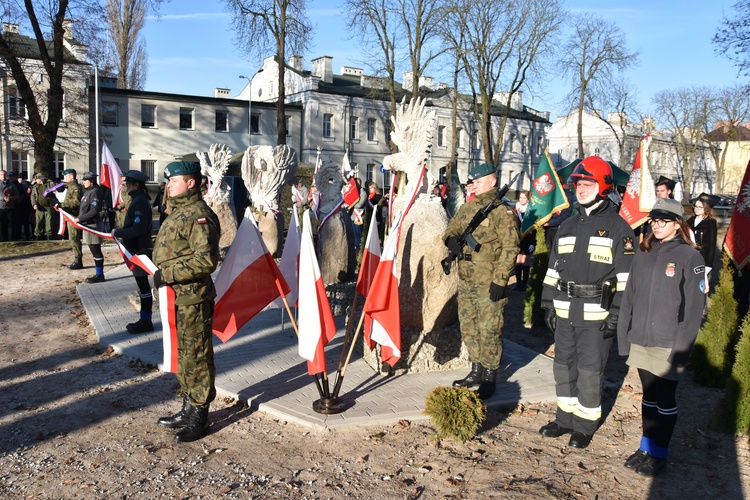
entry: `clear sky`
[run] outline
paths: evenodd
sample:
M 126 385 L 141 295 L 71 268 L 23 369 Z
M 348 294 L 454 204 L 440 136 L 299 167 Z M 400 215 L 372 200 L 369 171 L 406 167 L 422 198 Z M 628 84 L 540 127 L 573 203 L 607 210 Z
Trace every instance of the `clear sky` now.
M 639 92 L 641 111 L 646 112 L 651 108 L 651 97 L 657 91 L 695 85 L 724 86 L 739 82 L 736 70 L 727 59 L 715 53 L 712 38 L 725 13 L 730 14 L 733 0 L 566 0 L 565 5 L 572 13 L 591 12 L 618 25 L 626 35 L 628 50 L 640 52 L 639 64 L 626 73 Z M 161 7 L 159 19 L 150 16 L 144 28 L 149 58 L 148 78 L 145 90 L 182 94 L 212 96 L 215 87 L 230 88 L 232 96 L 238 95 L 246 83 L 239 75 L 251 76 L 261 65 L 261 60 L 252 60 L 236 47 L 229 16 L 224 10 L 224 0 L 173 0 Z M 361 52 L 349 38 L 340 8 L 340 0 L 309 0 L 309 17 L 315 27 L 312 47 L 304 57 L 303 68 L 310 69 L 310 59 L 325 55 L 333 57 L 333 70 L 338 73 L 342 65 L 363 67 Z M 551 111 L 553 119 L 565 109 L 560 101 L 567 89 L 567 82 L 552 76 L 545 91 L 525 92 L 524 103 L 539 110 Z M 447 81 L 428 69 L 427 73 L 442 81 Z

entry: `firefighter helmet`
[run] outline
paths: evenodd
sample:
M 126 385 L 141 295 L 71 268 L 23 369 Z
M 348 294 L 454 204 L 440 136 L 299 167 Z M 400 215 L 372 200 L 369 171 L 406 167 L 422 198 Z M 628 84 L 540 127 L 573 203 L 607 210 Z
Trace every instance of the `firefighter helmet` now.
M 571 174 L 568 180 L 569 183 L 577 183 L 578 180 L 585 179 L 597 182 L 599 190 L 599 197 L 604 198 L 610 193 L 614 191 L 613 175 L 611 165 L 599 157 L 595 156 L 590 156 L 580 161 Z

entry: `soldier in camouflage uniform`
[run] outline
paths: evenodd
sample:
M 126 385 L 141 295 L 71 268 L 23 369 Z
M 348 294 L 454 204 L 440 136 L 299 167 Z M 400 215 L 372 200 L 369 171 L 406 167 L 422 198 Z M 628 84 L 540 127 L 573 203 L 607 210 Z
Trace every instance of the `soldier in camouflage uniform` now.
M 168 164 L 164 173 L 170 196 L 170 204 L 173 210 L 160 229 L 153 250 L 153 262 L 159 268 L 153 278 L 155 288 L 168 284 L 175 291 L 175 313 L 178 342 L 178 368 L 177 377 L 180 384 L 179 396 L 183 397 L 183 408 L 175 415 L 159 419 L 158 424 L 171 428 L 182 428 L 175 436 L 176 441 L 184 442 L 198 440 L 208 432 L 208 407 L 215 397 L 215 372 L 212 333 L 215 292 L 211 274 L 217 267 L 219 259 L 220 224 L 215 214 L 202 199 L 200 188 L 200 164 L 181 161 Z
M 454 387 L 469 387 L 479 385 L 478 394 L 481 399 L 487 399 L 495 392 L 497 371 L 500 366 L 502 354 L 502 338 L 503 312 L 508 300 L 505 296 L 505 288 L 512 272 L 519 249 L 519 236 L 516 222 L 510 208 L 503 204 L 494 209 L 472 234 L 481 247 L 476 253 L 467 247 L 461 248 L 458 239 L 474 216 L 495 197 L 497 180 L 495 165 L 484 163 L 471 170 L 469 176 L 475 188 L 475 198 L 464 204 L 450 221 L 443 236 L 446 245 L 455 255 L 459 255 L 458 269 L 459 273 L 458 306 L 462 337 L 467 347 L 472 365 L 471 372 L 464 378 L 453 383 Z
M 61 204 L 62 209 L 69 213 L 74 217 L 79 213 L 82 196 L 83 188 L 77 181 L 77 172 L 73 169 L 66 169 L 62 172 L 66 190 L 67 189 L 65 197 Z M 74 255 L 74 262 L 67 267 L 72 270 L 83 269 L 82 256 L 82 251 L 81 230 L 76 228 L 71 224 L 67 224 L 68 235 Z

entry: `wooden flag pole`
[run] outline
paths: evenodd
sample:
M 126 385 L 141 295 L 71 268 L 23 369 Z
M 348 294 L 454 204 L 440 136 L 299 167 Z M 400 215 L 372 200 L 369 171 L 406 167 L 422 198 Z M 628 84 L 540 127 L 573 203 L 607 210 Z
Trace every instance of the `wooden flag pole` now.
M 365 316 L 364 310 L 361 315 L 356 329 L 344 364 L 337 377 L 332 398 L 338 398 L 345 373 L 352 355 L 354 347 L 358 338 L 358 336 L 362 328 Z M 342 353 L 343 356 L 343 350 Z

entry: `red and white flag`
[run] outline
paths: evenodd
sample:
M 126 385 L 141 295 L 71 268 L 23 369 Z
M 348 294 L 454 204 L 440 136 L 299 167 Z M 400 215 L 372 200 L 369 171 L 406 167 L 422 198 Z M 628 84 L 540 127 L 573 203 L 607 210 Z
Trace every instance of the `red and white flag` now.
M 162 371 L 169 373 L 177 373 L 178 369 L 178 343 L 176 323 L 175 293 L 172 287 L 167 285 L 162 285 L 158 290 L 159 307 L 163 333 L 162 337 L 163 349 L 163 356 Z
M 725 239 L 725 249 L 737 268 L 746 272 L 748 271 L 743 269 L 750 261 L 750 163 L 748 163 L 740 188 Z
M 122 179 L 122 173 L 120 168 L 106 143 L 103 143 L 102 150 L 102 161 L 100 178 L 102 184 L 111 190 L 113 208 L 117 205 L 120 200 L 121 183 Z
M 378 233 L 378 225 L 374 212 L 370 224 L 356 285 L 356 291 L 364 297 L 366 297 L 375 275 L 381 256 L 381 251 Z
M 213 333 L 224 342 L 228 340 L 251 319 L 277 297 L 288 294 L 290 290 L 281 272 L 265 246 L 249 207 L 247 208 L 239 229 L 215 280 L 216 294 L 213 327 Z
M 299 280 L 299 267 L 301 234 L 297 210 L 292 210 L 292 217 L 285 241 L 279 265 L 279 268 L 286 282 L 290 286 L 290 291 L 286 296 L 288 303 L 292 306 L 296 306 L 298 298 Z M 280 296 L 268 305 L 268 309 L 285 307 L 283 301 Z
M 650 134 L 646 134 L 642 139 L 638 150 L 635 157 L 634 163 L 620 209 L 619 213 L 630 226 L 632 228 L 636 228 L 645 222 L 652 207 L 655 202 L 655 191 L 653 186 L 653 182 L 648 165 L 648 149 L 651 142 L 651 138 Z
M 342 173 L 345 179 L 349 179 L 352 177 L 353 173 L 350 162 L 348 156 L 348 148 L 343 156 L 342 163 Z
M 363 311 L 366 316 L 365 327 L 365 340 L 372 350 L 375 343 L 380 344 L 382 361 L 393 367 L 401 356 L 400 306 L 398 292 L 398 282 L 396 266 L 396 260 L 400 234 L 400 228 L 403 215 L 400 211 L 396 216 L 394 224 L 386 240 L 381 258 L 364 305 Z
M 300 253 L 298 314 L 299 336 L 299 346 L 298 351 L 301 357 L 307 360 L 308 374 L 313 375 L 326 371 L 325 353 L 324 348 L 336 334 L 336 328 L 317 260 L 312 235 L 309 209 L 304 211 Z

